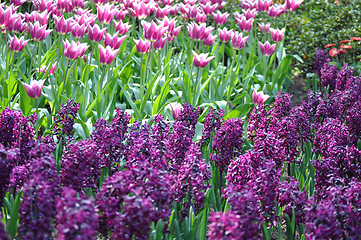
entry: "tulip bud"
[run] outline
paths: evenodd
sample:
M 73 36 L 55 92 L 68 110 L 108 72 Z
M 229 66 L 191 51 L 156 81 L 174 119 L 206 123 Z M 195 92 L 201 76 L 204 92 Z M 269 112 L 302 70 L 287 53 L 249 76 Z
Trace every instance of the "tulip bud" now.
M 42 90 L 45 80 L 35 81 L 37 80 L 32 80 L 30 84 L 22 83 L 26 90 L 29 97 L 35 99 L 39 98 L 41 94 Z

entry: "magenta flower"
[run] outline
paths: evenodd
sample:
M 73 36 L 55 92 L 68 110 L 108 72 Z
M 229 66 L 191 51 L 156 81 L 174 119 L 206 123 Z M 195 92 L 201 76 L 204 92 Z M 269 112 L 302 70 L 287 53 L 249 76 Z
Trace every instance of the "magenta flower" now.
M 209 47 L 213 45 L 214 42 L 217 37 L 217 35 L 214 35 L 214 36 L 211 34 L 209 34 L 208 37 L 203 40 L 203 43 L 204 45 Z
M 162 50 L 164 48 L 167 38 L 162 38 L 160 39 L 153 43 L 155 44 L 153 45 L 155 50 Z
M 34 6 L 34 9 L 39 12 L 44 12 L 46 11 L 51 12 L 51 11 L 53 8 L 53 1 L 51 0 L 37 0 L 39 1 L 35 1 L 33 2 Z
M 277 44 L 270 45 L 270 44 L 267 40 L 263 45 L 262 43 L 258 41 L 261 51 L 264 56 L 270 56 L 274 53 L 276 45 Z
M 124 40 L 127 36 L 128 35 L 121 36 L 123 37 L 118 38 L 118 34 L 116 32 L 113 37 L 108 33 L 106 31 L 104 39 L 104 43 L 105 47 L 108 46 L 109 46 L 113 49 L 117 49 L 120 48 L 121 45 Z
M 265 34 L 266 33 L 268 32 L 270 27 L 270 23 L 265 23 L 267 24 L 263 23 L 258 23 L 259 27 L 261 32 Z
M 23 50 L 26 45 L 29 41 L 30 40 L 24 40 L 24 36 L 23 36 L 19 39 L 18 39 L 15 34 L 14 37 L 11 37 L 10 35 L 10 50 L 14 52 L 19 52 Z
M 283 6 L 278 5 L 274 5 L 270 7 L 268 11 L 269 18 L 270 17 L 275 18 L 279 16 L 283 11 Z
M 85 43 L 81 43 L 72 41 L 71 43 L 66 39 L 67 40 L 63 41 L 64 49 L 64 53 L 65 57 L 69 60 L 74 60 L 79 57 L 83 56 L 86 50 L 89 49 L 87 48 L 90 46 Z
M 263 91 L 257 92 L 256 93 L 256 89 L 255 88 L 252 95 L 252 99 L 254 103 L 259 105 L 264 103 L 270 96 L 266 94 L 263 93 Z
M 236 18 L 236 22 L 237 22 L 241 30 L 241 31 L 248 32 L 252 29 L 254 19 L 251 19 L 253 18 L 247 20 L 245 16 L 241 16 L 241 18 Z
M 54 18 L 54 27 L 57 32 L 61 35 L 64 35 L 71 31 L 73 25 L 72 20 L 74 19 L 70 18 L 66 20 L 65 20 L 64 16 L 59 17 L 55 16 L 53 16 Z
M 139 20 L 144 19 L 154 10 L 154 6 L 152 2 L 150 2 L 147 4 L 143 1 L 135 1 L 133 5 L 133 8 L 135 9 L 129 9 Z
M 96 24 L 95 23 L 93 27 L 89 25 L 88 26 L 88 35 L 89 39 L 93 42 L 100 42 L 103 38 L 103 37 L 106 32 L 107 28 L 100 29 L 100 27 Z
M 168 6 L 163 7 L 165 8 L 159 8 L 161 7 L 156 8 L 155 13 L 155 17 L 158 19 L 163 19 L 170 11 L 170 7 Z
M 283 38 L 283 36 L 285 32 L 285 28 L 279 29 L 270 28 L 270 31 L 272 39 L 275 42 L 281 42 Z
M 173 19 L 169 19 L 166 15 L 162 20 L 157 20 L 158 24 L 163 25 L 164 28 L 168 28 L 167 29 L 165 33 L 168 34 L 174 31 L 176 21 L 173 17 Z
M 117 10 L 114 9 L 114 6 L 107 3 L 107 4 L 102 5 L 98 5 L 97 8 L 98 14 L 98 18 L 99 22 L 104 23 L 102 24 L 107 24 L 111 23 L 113 19 L 115 14 L 116 14 Z
M 34 22 L 38 21 L 40 24 L 41 25 L 43 26 L 48 24 L 49 16 L 50 18 L 50 13 L 47 12 L 49 11 L 45 11 L 41 13 L 40 13 L 36 11 L 34 11 L 30 14 L 32 14 L 34 18 Z
M 128 14 L 128 10 L 118 9 L 117 13 L 115 15 L 115 19 L 119 21 L 123 21 L 124 20 L 126 15 Z
M 243 34 L 238 32 L 234 32 L 232 37 L 231 42 L 232 47 L 236 50 L 241 50 L 245 45 L 245 44 L 247 41 L 249 37 L 250 36 L 247 36 L 243 38 Z
M 202 41 L 203 39 L 207 38 L 210 33 L 214 28 L 212 27 L 206 27 L 206 24 L 204 23 L 197 25 L 197 24 L 193 22 L 187 26 L 189 36 L 194 40 L 198 41 Z
M 115 31 L 117 31 L 119 35 L 123 35 L 127 33 L 132 26 L 133 25 L 131 25 L 127 23 L 123 23 L 122 20 L 119 20 L 119 22 L 115 21 L 114 20 Z
M 85 23 L 81 24 L 77 23 L 79 22 L 74 22 L 72 27 L 71 30 L 73 38 L 77 39 L 83 37 L 85 35 L 86 29 L 86 25 Z
M 29 97 L 35 99 L 39 98 L 41 94 L 42 90 L 45 80 L 41 80 L 37 81 L 38 80 L 32 80 L 30 84 L 22 83 L 26 90 Z
M 33 40 L 38 41 L 42 41 L 49 35 L 52 30 L 46 30 L 47 25 L 42 26 L 41 27 L 39 22 L 35 22 L 34 26 L 33 24 L 29 23 L 29 31 L 31 36 Z
M 203 23 L 205 23 L 207 20 L 207 15 L 203 13 L 200 13 L 200 12 L 195 16 L 194 20 L 195 18 L 195 20 L 198 24 Z
M 42 65 L 39 71 L 38 67 L 36 70 L 43 74 L 44 76 L 48 70 L 48 67 L 44 65 Z M 57 63 L 55 62 L 51 67 L 49 71 L 49 74 L 52 75 L 54 74 L 56 65 Z
M 258 0 L 257 9 L 257 10 L 261 12 L 268 11 L 269 8 L 272 3 L 272 0 Z
M 233 29 L 229 30 L 226 30 L 228 29 L 224 27 L 222 31 L 222 29 L 218 29 L 219 33 L 219 35 L 221 42 L 228 42 L 233 33 Z
M 200 5 L 203 10 L 205 14 L 209 16 L 210 15 L 217 9 L 217 4 L 213 4 L 213 5 L 209 2 L 207 0 L 206 4 L 200 4 Z
M 12 20 L 8 27 L 9 29 L 9 31 L 11 31 L 15 33 L 22 33 L 26 30 L 27 26 L 28 25 L 24 22 L 23 18 L 18 15 L 18 17 L 17 18 L 15 14 L 13 16 L 15 15 L 16 19 Z
M 12 8 L 10 7 L 5 8 L 7 9 L 2 8 L 4 7 L 4 5 L 0 5 L 0 29 L 6 29 L 8 27 L 9 19 L 11 18 L 12 14 Z
M 255 9 L 250 9 L 246 10 L 242 9 L 243 15 L 244 16 L 245 16 L 247 20 L 252 19 L 254 19 L 258 13 L 259 12 Z M 240 16 L 242 16 L 241 14 Z
M 136 47 L 136 49 L 139 53 L 144 54 L 148 52 L 150 48 L 150 44 L 152 43 L 146 39 L 144 40 L 140 38 L 139 40 L 134 40 Z
M 111 63 L 114 59 L 116 55 L 119 51 L 119 49 L 117 49 L 113 50 L 110 46 L 106 46 L 106 48 L 105 48 L 100 44 L 98 45 L 99 49 L 99 60 L 103 65 L 107 65 L 111 64 Z
M 287 10 L 295 11 L 303 2 L 305 0 L 286 0 L 286 4 L 285 2 Z
M 225 12 L 226 13 L 222 13 L 218 10 L 217 9 L 217 13 L 212 13 L 212 15 L 216 25 L 224 25 L 226 22 L 227 18 L 229 15 L 229 13 Z
M 144 21 L 141 22 L 141 23 L 144 30 L 144 35 L 145 39 L 150 40 L 148 41 L 154 42 L 162 38 L 163 34 L 167 31 L 167 27 L 165 27 L 161 24 L 157 25 L 153 20 L 151 23 Z
M 203 54 L 199 54 L 199 55 L 194 51 L 192 49 L 193 57 L 193 63 L 195 67 L 200 68 L 204 68 L 214 57 L 215 56 L 208 57 L 208 53 Z
M 178 103 L 171 103 L 169 104 L 172 112 L 173 119 L 176 121 L 178 118 L 183 108 L 182 104 Z

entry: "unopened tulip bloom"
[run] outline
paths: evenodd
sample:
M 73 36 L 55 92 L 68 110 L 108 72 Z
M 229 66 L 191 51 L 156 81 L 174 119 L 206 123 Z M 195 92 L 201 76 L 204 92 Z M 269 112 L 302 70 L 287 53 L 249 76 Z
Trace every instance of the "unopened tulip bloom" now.
M 169 104 L 172 112 L 172 116 L 174 120 L 177 120 L 180 115 L 181 111 L 182 111 L 183 107 L 180 103 L 171 103 Z
M 39 98 L 41 94 L 42 90 L 45 80 L 41 80 L 37 81 L 38 80 L 32 80 L 30 84 L 22 83 L 26 90 L 29 97 L 35 99 Z
M 270 31 L 272 39 L 275 42 L 281 42 L 283 38 L 283 36 L 285 32 L 285 28 L 279 29 L 270 28 Z
M 150 48 L 150 41 L 146 40 L 146 39 L 144 40 L 140 38 L 139 40 L 134 40 L 136 47 L 136 49 L 139 53 L 144 54 L 148 52 Z
M 162 38 L 163 34 L 167 31 L 167 27 L 165 27 L 161 24 L 157 25 L 153 20 L 151 23 L 144 21 L 141 22 L 141 23 L 144 30 L 144 35 L 145 39 L 150 40 L 148 41 L 154 42 Z
M 232 37 L 231 42 L 232 47 L 236 50 L 241 50 L 245 45 L 245 44 L 247 41 L 249 37 L 250 36 L 243 37 L 243 34 L 238 32 L 234 32 Z
M 221 42 L 228 42 L 233 33 L 233 29 L 229 30 L 226 30 L 228 29 L 224 27 L 222 31 L 222 29 L 218 29 L 219 33 L 219 35 Z
M 208 53 L 203 54 L 199 54 L 199 55 L 194 51 L 192 49 L 193 57 L 193 63 L 195 67 L 200 68 L 204 68 L 214 57 L 215 56 L 208 57 Z
M 144 1 L 135 1 L 133 5 L 133 8 L 135 9 L 129 9 L 139 20 L 144 19 L 150 15 L 150 13 L 154 10 L 154 6 L 153 3 L 149 2 L 147 5 Z
M 268 11 L 269 8 L 272 3 L 272 0 L 258 0 L 257 6 L 257 10 L 261 12 L 266 11 Z
M 128 23 L 124 23 L 120 20 L 119 22 L 115 21 L 114 20 L 115 31 L 117 31 L 119 35 L 125 35 L 129 30 L 129 29 L 133 26 Z
M 295 11 L 303 2 L 305 0 L 286 0 L 286 4 L 285 2 L 287 10 Z
M 214 28 L 212 27 L 206 27 L 206 24 L 204 23 L 197 25 L 197 24 L 193 22 L 187 26 L 189 36 L 194 40 L 198 41 L 202 41 L 203 39 L 207 38 L 210 33 Z
M 62 17 L 53 16 L 54 18 L 54 27 L 57 32 L 61 35 L 64 35 L 71 31 L 73 23 L 72 20 L 74 19 L 70 18 L 66 20 L 63 15 Z
M 258 42 L 260 47 L 260 49 L 263 55 L 267 56 L 271 56 L 274 52 L 275 50 L 276 44 L 270 45 L 271 44 L 267 41 L 263 44 L 260 42 Z
M 99 42 L 103 39 L 104 35 L 106 32 L 107 28 L 100 29 L 100 27 L 96 24 L 95 23 L 93 27 L 89 25 L 88 28 L 88 35 L 89 39 L 93 42 Z
M 14 37 L 11 37 L 10 35 L 10 50 L 14 52 L 19 52 L 23 50 L 26 45 L 29 41 L 30 40 L 24 40 L 24 36 L 23 36 L 19 39 L 18 39 L 15 34 Z
M 42 41 L 53 31 L 51 30 L 46 30 L 47 25 L 41 26 L 39 22 L 35 22 L 35 24 L 34 25 L 30 23 L 29 26 L 29 31 L 31 36 L 33 40 L 38 41 Z
M 78 39 L 76 38 L 81 38 L 85 35 L 86 29 L 86 25 L 85 23 L 80 25 L 79 23 L 75 22 L 73 22 L 73 25 L 71 29 L 72 34 L 73 38 Z
M 124 40 L 127 36 L 128 35 L 121 36 L 123 37 L 118 38 L 118 34 L 116 32 L 112 37 L 109 33 L 105 33 L 104 41 L 104 45 L 106 46 L 110 46 L 112 49 L 116 49 L 120 48 L 121 45 Z
M 258 13 L 259 12 L 255 9 L 247 9 L 249 10 L 242 9 L 243 15 L 244 16 L 245 16 L 247 20 L 252 19 L 254 19 Z
M 283 7 L 279 5 L 274 5 L 270 7 L 268 11 L 269 18 L 270 17 L 275 18 L 279 16 L 282 12 L 283 11 Z
M 253 101 L 255 104 L 259 104 L 259 105 L 264 103 L 270 96 L 266 94 L 263 93 L 263 91 L 257 92 L 256 93 L 256 89 L 254 89 L 252 96 Z
M 224 25 L 226 22 L 227 18 L 229 15 L 229 13 L 225 12 L 226 13 L 222 13 L 218 10 L 217 9 L 217 13 L 212 13 L 212 15 L 216 25 Z
M 72 41 L 71 43 L 66 39 L 67 40 L 63 41 L 64 49 L 64 54 L 66 58 L 70 60 L 74 60 L 79 57 L 82 57 L 86 50 L 88 49 L 89 45 L 88 45 L 85 43 L 81 43 Z
M 265 34 L 266 33 L 268 32 L 270 27 L 270 23 L 265 23 L 267 24 L 263 23 L 258 23 L 259 27 L 261 32 Z
M 116 55 L 119 51 L 119 49 L 117 49 L 113 50 L 110 46 L 106 46 L 106 48 L 105 48 L 100 44 L 98 45 L 99 49 L 99 60 L 103 65 L 107 65 L 111 64 L 111 63 L 114 59 Z
M 113 21 L 114 15 L 115 15 L 117 11 L 114 8 L 114 6 L 107 3 L 108 4 L 102 5 L 98 5 L 97 8 L 98 14 L 98 18 L 99 22 L 103 23 L 104 24 L 108 24 Z

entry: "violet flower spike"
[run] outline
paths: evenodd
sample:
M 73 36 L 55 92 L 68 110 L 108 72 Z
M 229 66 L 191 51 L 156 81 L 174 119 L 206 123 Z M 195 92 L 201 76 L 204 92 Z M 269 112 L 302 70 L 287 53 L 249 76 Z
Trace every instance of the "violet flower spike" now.
M 256 93 L 256 89 L 255 88 L 252 95 L 252 99 L 254 103 L 259 105 L 264 103 L 270 96 L 266 94 L 263 93 L 263 91 L 257 92 Z
M 39 22 L 35 22 L 35 24 L 34 25 L 30 23 L 29 26 L 29 31 L 31 36 L 34 41 L 38 41 L 39 42 L 44 40 L 52 31 L 53 30 L 46 30 L 47 25 L 42 26 L 41 27 Z
M 30 84 L 30 85 L 23 82 L 24 83 L 22 83 L 26 90 L 29 97 L 35 99 L 39 98 L 41 94 L 42 90 L 45 80 L 45 79 L 43 80 L 38 80 L 40 81 L 34 80 L 32 80 Z
M 23 50 L 26 45 L 30 40 L 24 40 L 24 36 L 23 36 L 19 39 L 18 39 L 15 34 L 14 37 L 9 36 L 10 40 L 10 50 L 14 52 L 19 52 Z
M 263 44 L 259 41 L 258 41 L 261 51 L 264 56 L 270 56 L 274 53 L 276 45 L 276 44 L 269 45 L 271 44 L 267 41 Z
M 208 53 L 203 54 L 199 54 L 199 55 L 194 51 L 192 49 L 193 57 L 193 63 L 195 67 L 200 68 L 204 68 L 214 57 L 215 56 L 208 57 Z
M 150 48 L 150 44 L 152 43 L 146 39 L 144 40 L 140 38 L 139 40 L 134 40 L 136 47 L 136 49 L 139 53 L 144 54 L 148 52 Z
M 277 29 L 272 28 L 268 29 L 270 30 L 271 36 L 273 41 L 276 42 L 281 42 L 282 40 L 286 29 L 284 28 L 280 29 L 276 28 Z

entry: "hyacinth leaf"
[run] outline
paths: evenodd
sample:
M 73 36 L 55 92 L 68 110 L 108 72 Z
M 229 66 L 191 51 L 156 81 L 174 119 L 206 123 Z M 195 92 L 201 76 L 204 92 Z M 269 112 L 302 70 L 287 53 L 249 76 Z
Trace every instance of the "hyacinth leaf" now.
M 203 240 L 207 239 L 206 238 L 207 228 L 208 223 L 209 211 L 210 201 L 211 189 L 207 189 L 204 199 L 204 208 L 202 212 L 198 215 L 202 218 L 200 223 L 200 227 L 198 233 L 198 239 Z
M 357 146 L 360 151 L 361 149 L 361 139 L 359 139 L 357 143 Z
M 4 196 L 4 204 L 7 209 L 7 217 L 6 221 L 7 221 L 6 225 L 6 229 L 9 234 L 12 238 L 13 239 L 15 239 L 17 232 L 18 218 L 19 220 L 18 212 L 21 201 L 21 192 L 19 192 L 15 198 L 15 200 L 12 194 L 7 193 L 5 198 Z
M 281 223 L 282 222 L 278 221 L 278 240 L 283 240 L 282 233 L 282 228 Z

